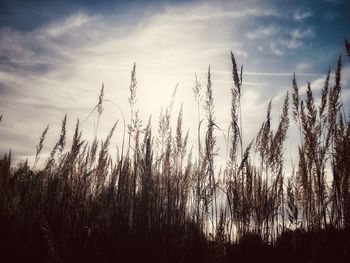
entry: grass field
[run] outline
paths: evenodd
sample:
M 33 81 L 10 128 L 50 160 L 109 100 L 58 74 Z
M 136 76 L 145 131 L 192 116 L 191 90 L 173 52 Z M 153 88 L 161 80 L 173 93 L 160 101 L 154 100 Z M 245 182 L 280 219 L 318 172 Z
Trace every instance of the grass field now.
M 110 157 L 109 148 L 116 124 L 104 140 L 90 142 L 84 141 L 78 120 L 70 148 L 66 147 L 66 116 L 62 122 L 60 137 L 43 165 L 39 163 L 48 128 L 44 130 L 36 149 L 36 157 L 33 165 L 23 160 L 17 164 L 11 163 L 11 151 L 0 158 L 0 242 L 2 262 L 330 262 L 347 262 L 350 257 L 350 122 L 341 99 L 342 56 L 338 57 L 336 69 L 327 71 L 320 98 L 315 98 L 309 82 L 305 93 L 299 89 L 296 75 L 291 84 L 291 90 L 286 95 L 277 126 L 272 128 L 271 104 L 267 105 L 266 117 L 252 142 L 243 148 L 242 138 L 241 111 L 242 69 L 231 52 L 232 68 L 232 86 L 231 121 L 227 143 L 230 151 L 230 157 L 225 167 L 219 171 L 215 165 L 218 127 L 215 120 L 214 102 L 210 68 L 205 88 L 196 80 L 193 90 L 198 110 L 198 127 L 206 130 L 204 137 L 198 132 L 196 152 L 192 151 L 182 126 L 182 111 L 178 114 L 176 127 L 171 127 L 172 103 L 161 114 L 156 132 L 149 123 L 142 126 L 135 107 L 137 95 L 136 66 L 132 69 L 129 98 L 131 122 L 124 125 L 123 141 L 117 158 Z M 299 131 L 298 158 L 292 173 L 287 175 L 284 144 L 290 124 L 297 125 Z M 103 114 L 104 92 L 102 87 L 95 109 L 99 118 Z M 350 58 L 350 44 L 345 40 L 346 59 Z M 199 111 L 204 105 L 205 119 L 201 119 Z M 251 158 L 253 151 L 258 158 Z M 334 85 L 329 84 L 334 77 Z

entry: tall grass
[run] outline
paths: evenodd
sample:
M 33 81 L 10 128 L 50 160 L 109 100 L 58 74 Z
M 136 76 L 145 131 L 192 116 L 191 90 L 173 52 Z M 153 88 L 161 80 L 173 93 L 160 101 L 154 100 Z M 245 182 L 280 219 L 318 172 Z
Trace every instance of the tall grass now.
M 146 261 L 171 262 L 189 261 L 218 262 L 228 258 L 228 246 L 240 240 L 243 245 L 248 236 L 259 237 L 264 244 L 276 243 L 291 231 L 320 231 L 324 229 L 350 229 L 350 124 L 344 113 L 344 106 L 341 101 L 341 57 L 339 57 L 334 74 L 335 84 L 330 86 L 331 70 L 327 72 L 321 94 L 320 104 L 316 104 L 311 84 L 307 83 L 306 95 L 302 97 L 295 74 L 292 80 L 292 100 L 291 107 L 287 91 L 277 126 L 273 128 L 271 119 L 272 103 L 268 104 L 265 118 L 254 139 L 244 149 L 241 103 L 243 84 L 243 67 L 238 68 L 235 57 L 231 51 L 232 71 L 231 110 L 228 145 L 230 152 L 228 163 L 221 172 L 215 169 L 216 141 L 215 131 L 219 129 L 215 118 L 213 88 L 209 66 L 205 95 L 197 78 L 193 89 L 198 116 L 197 151 L 194 158 L 187 144 L 188 134 L 183 132 L 183 115 L 182 106 L 178 115 L 175 129 L 171 128 L 172 109 L 176 88 L 168 106 L 159 116 L 157 135 L 152 132 L 151 119 L 145 126 L 139 118 L 136 102 L 137 95 L 136 64 L 132 68 L 129 99 L 131 122 L 126 125 L 123 115 L 124 128 L 121 152 L 116 159 L 109 154 L 109 145 L 116 128 L 115 122 L 105 140 L 97 141 L 98 126 L 105 102 L 103 85 L 95 109 L 98 114 L 94 139 L 91 144 L 83 139 L 78 120 L 71 147 L 66 149 L 66 132 L 67 116 L 63 118 L 60 136 L 42 168 L 37 166 L 48 129 L 44 130 L 38 144 L 34 164 L 31 168 L 26 160 L 11 168 L 11 152 L 0 159 L 0 220 L 7 247 L 12 252 L 18 248 L 26 252 L 26 256 L 13 256 L 19 260 L 28 256 L 43 262 L 97 262 L 134 261 L 142 259 Z M 286 174 L 285 166 L 284 147 L 290 122 L 290 114 L 299 131 L 298 154 L 298 164 L 292 174 Z M 128 142 L 124 150 L 125 128 L 128 132 Z M 205 121 L 201 120 L 202 105 L 205 113 Z M 200 129 L 206 129 L 205 136 L 201 137 Z M 349 54 L 349 44 L 345 39 L 345 45 Z M 253 154 L 258 156 L 258 160 L 251 158 Z

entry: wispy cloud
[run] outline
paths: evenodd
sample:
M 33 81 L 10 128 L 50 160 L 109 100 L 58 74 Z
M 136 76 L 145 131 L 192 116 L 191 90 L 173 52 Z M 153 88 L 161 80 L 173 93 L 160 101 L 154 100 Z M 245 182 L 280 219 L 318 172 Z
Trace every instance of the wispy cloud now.
M 280 46 L 275 43 L 270 43 L 270 48 L 273 54 L 278 55 L 276 56 L 280 56 L 284 55 L 285 51 L 280 47 L 282 46 Z
M 280 28 L 275 25 L 270 25 L 266 26 L 262 26 L 253 31 L 248 31 L 246 35 L 248 39 L 257 39 L 269 37 L 276 35 L 280 30 Z
M 187 15 L 183 15 L 184 10 L 183 6 L 173 7 L 169 7 L 164 10 L 167 12 L 171 9 L 172 15 L 167 17 L 162 18 L 168 21 L 187 22 L 206 21 L 222 19 L 236 19 L 234 20 L 245 18 L 273 17 L 280 17 L 283 15 L 273 7 L 257 7 L 259 6 L 256 1 L 238 2 L 233 3 L 222 1 L 218 1 L 219 5 L 211 4 L 207 3 L 207 4 L 196 5 L 195 9 L 190 8 L 185 11 Z
M 299 48 L 303 46 L 303 42 L 297 39 L 293 38 L 289 39 L 284 39 L 280 41 L 281 46 L 288 49 L 295 49 Z
M 69 123 L 73 128 L 76 118 L 84 118 L 95 104 L 100 87 L 104 82 L 106 98 L 114 100 L 122 109 L 128 109 L 127 101 L 130 70 L 134 60 L 137 64 L 138 92 L 138 106 L 143 119 L 158 114 L 161 106 L 165 104 L 175 85 L 179 82 L 178 96 L 174 108 L 184 103 L 184 122 L 191 131 L 196 130 L 191 112 L 194 101 L 192 91 L 195 72 L 205 86 L 207 67 L 211 65 L 215 100 L 219 102 L 216 112 L 218 121 L 225 123 L 229 117 L 231 78 L 231 63 L 228 51 L 233 50 L 239 64 L 244 64 L 244 110 L 246 117 L 247 137 L 254 137 L 254 124 L 258 125 L 259 118 L 263 119 L 266 104 L 271 97 L 288 89 L 293 70 L 300 71 L 300 77 L 314 79 L 321 76 L 316 68 L 314 73 L 305 65 L 289 62 L 289 58 L 297 60 L 301 56 L 297 52 L 305 46 L 305 42 L 318 36 L 310 25 L 297 23 L 290 24 L 282 15 L 280 7 L 267 4 L 263 5 L 258 1 L 212 2 L 196 2 L 158 7 L 150 7 L 136 13 L 132 10 L 121 17 L 119 15 L 91 13 L 81 10 L 47 23 L 28 32 L 22 31 L 7 27 L 0 28 L 0 111 L 4 116 L 0 133 L 0 138 L 6 138 L 6 144 L 0 144 L 0 152 L 7 151 L 10 146 L 17 144 L 17 137 L 23 134 L 33 134 L 32 139 L 26 138 L 27 144 L 13 149 L 22 155 L 30 155 L 44 126 L 50 122 L 49 144 L 55 140 L 55 132 L 59 130 L 60 121 L 65 113 L 69 113 Z M 109 130 L 110 121 L 120 117 L 120 113 L 111 105 L 106 105 L 100 131 Z M 93 136 L 94 121 L 90 119 L 84 125 L 84 136 L 88 138 Z M 115 144 L 119 143 L 117 135 Z
M 83 13 L 78 13 L 73 16 L 69 16 L 68 18 L 63 21 L 56 21 L 52 23 L 49 24 L 41 29 L 41 31 L 44 35 L 46 34 L 54 38 L 62 37 L 64 35 L 68 33 L 74 32 L 75 30 L 79 29 L 85 24 L 89 22 L 91 23 L 94 19 L 94 17 L 89 16 Z
M 285 54 L 289 51 L 292 51 L 300 48 L 304 45 L 302 41 L 298 39 L 292 38 L 282 38 L 270 43 L 270 49 L 272 53 L 278 56 L 281 56 Z
M 314 36 L 315 35 L 313 29 L 311 28 L 304 29 L 300 28 L 297 28 L 293 30 L 292 29 L 291 34 L 292 38 L 297 39 L 309 38 Z
M 295 11 L 293 15 L 293 20 L 297 22 L 301 22 L 306 19 L 312 16 L 314 14 L 310 11 L 307 11 L 299 9 Z
M 302 48 L 304 45 L 305 39 L 307 39 L 311 38 L 315 36 L 314 32 L 312 28 L 308 28 L 304 29 L 300 28 L 297 28 L 290 31 L 288 30 L 284 30 L 288 33 L 283 34 L 275 39 L 271 39 L 270 42 L 270 49 L 273 55 L 281 56 L 285 54 L 289 51 L 293 51 Z

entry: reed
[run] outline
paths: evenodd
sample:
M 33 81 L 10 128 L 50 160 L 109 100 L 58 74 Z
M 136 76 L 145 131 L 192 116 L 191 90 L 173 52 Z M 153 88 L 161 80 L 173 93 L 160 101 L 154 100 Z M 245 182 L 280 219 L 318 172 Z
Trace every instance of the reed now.
M 209 66 L 205 94 L 197 77 L 193 89 L 197 110 L 197 150 L 195 162 L 188 143 L 189 132 L 183 132 L 183 105 L 179 110 L 175 129 L 171 128 L 171 123 L 176 87 L 167 107 L 160 114 L 156 133 L 152 131 L 151 117 L 144 127 L 136 107 L 137 95 L 136 64 L 132 68 L 130 86 L 130 123 L 126 124 L 123 114 L 124 133 L 121 154 L 115 158 L 110 155 L 109 145 L 117 127 L 118 121 L 113 125 L 105 140 L 97 140 L 100 118 L 104 111 L 103 102 L 112 102 L 104 99 L 103 84 L 94 111 L 98 112 L 93 143 L 84 140 L 78 119 L 70 148 L 66 149 L 66 137 L 67 115 L 63 118 L 59 137 L 43 166 L 38 165 L 48 130 L 48 125 L 40 137 L 32 168 L 26 161 L 13 165 L 11 161 L 11 151 L 0 158 L 0 218 L 5 237 L 11 237 L 6 246 L 12 249 L 19 247 L 26 252 L 28 257 L 43 262 L 107 262 L 124 261 L 181 262 L 185 261 L 228 262 L 234 254 L 245 255 L 245 244 L 252 244 L 260 249 L 283 249 L 285 242 L 309 235 L 315 235 L 312 244 L 317 244 L 317 235 L 330 235 L 335 231 L 346 236 L 350 228 L 350 123 L 344 112 L 344 106 L 341 101 L 341 80 L 342 64 L 340 55 L 334 73 L 335 85 L 330 85 L 331 69 L 326 73 L 319 104 L 308 81 L 304 97 L 298 86 L 295 74 L 292 79 L 291 107 L 287 91 L 277 125 L 273 127 L 271 114 L 273 110 L 272 100 L 267 106 L 266 117 L 253 140 L 245 145 L 241 106 L 243 83 L 243 66 L 239 68 L 231 51 L 232 73 L 231 105 L 228 147 L 230 151 L 229 159 L 222 171 L 215 168 L 215 158 L 217 151 L 215 130 L 220 130 L 215 120 L 212 74 Z M 292 174 L 286 174 L 285 144 L 291 116 L 299 132 L 298 161 Z M 128 132 L 128 145 L 124 152 L 125 128 Z M 206 131 L 204 137 L 199 130 L 206 123 Z M 205 113 L 205 120 L 200 119 L 202 106 Z M 349 43 L 345 39 L 345 46 L 349 54 Z M 297 250 L 295 242 L 290 244 Z

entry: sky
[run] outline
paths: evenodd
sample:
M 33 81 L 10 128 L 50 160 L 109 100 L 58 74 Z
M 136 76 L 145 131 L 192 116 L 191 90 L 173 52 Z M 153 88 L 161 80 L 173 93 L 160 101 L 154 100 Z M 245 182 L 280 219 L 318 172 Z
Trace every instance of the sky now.
M 131 69 L 135 61 L 138 86 L 136 107 L 145 123 L 151 115 L 155 133 L 160 110 L 168 105 L 174 87 L 178 85 L 173 111 L 173 122 L 183 104 L 184 118 L 184 129 L 190 132 L 190 145 L 195 145 L 197 125 L 196 106 L 192 90 L 196 73 L 205 91 L 207 68 L 211 66 L 216 119 L 218 126 L 227 131 L 230 119 L 230 89 L 232 85 L 230 51 L 234 53 L 238 64 L 243 64 L 242 111 L 243 137 L 245 146 L 253 139 L 264 118 L 268 102 L 272 99 L 273 119 L 277 122 L 285 93 L 291 90 L 291 82 L 294 71 L 301 89 L 305 90 L 306 82 L 310 81 L 314 94 L 318 96 L 328 68 L 334 70 L 338 55 L 343 53 L 342 100 L 348 112 L 350 104 L 350 65 L 343 46 L 344 37 L 350 38 L 350 0 L 275 1 L 271 0 L 221 1 L 100 1 L 67 0 L 55 1 L 32 0 L 1 0 L 0 5 L 0 112 L 3 116 L 0 126 L 0 154 L 11 150 L 15 160 L 27 158 L 33 159 L 36 145 L 42 132 L 49 123 L 50 127 L 43 153 L 50 151 L 59 136 L 61 121 L 66 113 L 68 118 L 68 137 L 72 136 L 77 119 L 84 120 L 98 101 L 98 95 L 103 82 L 105 89 L 105 98 L 120 106 L 127 120 L 130 115 L 128 100 Z M 111 151 L 116 152 L 121 143 L 123 128 L 120 110 L 113 104 L 106 102 L 98 131 L 98 138 L 104 138 L 117 119 L 117 128 Z M 82 123 L 83 137 L 88 140 L 92 140 L 97 116 L 93 115 Z M 296 125 L 292 122 L 286 149 L 287 153 L 295 151 L 297 142 Z M 227 157 L 224 135 L 217 131 L 219 152 L 216 158 L 224 162 Z M 203 107 L 200 116 L 205 117 Z

